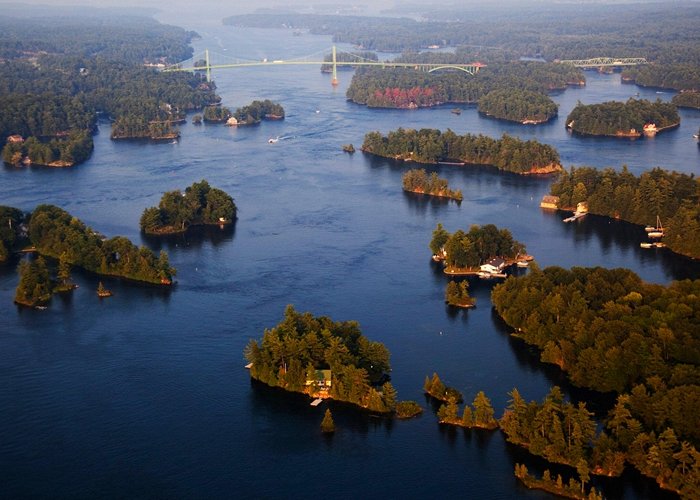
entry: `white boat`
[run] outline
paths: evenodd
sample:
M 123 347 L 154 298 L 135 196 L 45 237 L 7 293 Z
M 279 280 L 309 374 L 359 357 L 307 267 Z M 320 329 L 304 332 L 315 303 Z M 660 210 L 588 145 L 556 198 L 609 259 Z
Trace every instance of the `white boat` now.
M 659 216 L 657 216 L 657 224 L 655 228 L 653 228 L 653 230 L 648 232 L 648 236 L 651 238 L 660 238 L 664 236 L 663 228 Z
M 279 137 L 274 137 L 276 138 L 269 138 L 268 143 L 277 143 L 279 141 Z
M 529 266 L 529 263 L 526 261 L 517 261 L 516 266 L 518 267 L 525 268 Z
M 640 242 L 640 247 L 643 248 L 652 248 L 652 247 L 654 244 L 653 243 L 643 242 L 641 244 Z
M 648 225 L 648 226 L 645 227 L 645 231 L 648 233 L 654 231 L 656 228 L 653 226 Z

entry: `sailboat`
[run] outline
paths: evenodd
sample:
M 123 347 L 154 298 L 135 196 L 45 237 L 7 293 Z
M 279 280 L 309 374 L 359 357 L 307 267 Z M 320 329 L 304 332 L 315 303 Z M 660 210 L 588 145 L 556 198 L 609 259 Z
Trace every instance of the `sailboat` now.
M 651 238 L 660 238 L 664 236 L 663 229 L 660 219 L 660 218 L 657 214 L 657 221 L 656 226 L 653 230 L 648 232 L 648 236 Z

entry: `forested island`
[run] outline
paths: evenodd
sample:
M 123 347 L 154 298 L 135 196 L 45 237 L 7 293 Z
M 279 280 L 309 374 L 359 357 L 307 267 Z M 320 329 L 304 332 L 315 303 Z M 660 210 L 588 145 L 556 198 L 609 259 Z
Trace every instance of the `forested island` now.
M 232 197 L 220 189 L 211 187 L 206 180 L 194 183 L 183 192 L 177 190 L 164 193 L 157 207 L 150 207 L 145 209 L 140 219 L 140 229 L 146 233 L 153 234 L 168 234 L 186 231 L 191 226 L 213 224 L 229 224 L 236 219 L 237 208 Z
M 335 322 L 326 316 L 315 317 L 309 313 L 299 313 L 290 304 L 285 310 L 284 319 L 272 329 L 266 329 L 260 341 L 251 340 L 245 350 L 245 357 L 250 363 L 250 374 L 252 378 L 273 387 L 279 387 L 288 391 L 308 394 L 313 397 L 330 398 L 351 403 L 371 411 L 381 413 L 393 413 L 397 404 L 397 392 L 386 378 L 390 369 L 389 352 L 382 343 L 370 341 L 362 335 L 358 323 L 354 321 Z
M 462 280 L 461 282 L 449 281 L 446 287 L 445 296 L 445 302 L 451 306 L 463 308 L 470 308 L 474 307 L 476 303 L 476 299 L 470 296 L 468 291 L 469 287 L 469 284 L 467 280 Z
M 167 253 L 162 250 L 157 258 L 149 248 L 135 246 L 128 238 L 118 236 L 108 239 L 104 238 L 80 221 L 61 208 L 51 205 L 39 205 L 32 213 L 29 221 L 28 230 L 29 239 L 40 254 L 57 259 L 64 259 L 67 263 L 101 275 L 115 276 L 149 283 L 170 285 L 176 270 L 170 266 Z
M 448 103 L 479 103 L 480 111 L 505 119 L 519 122 L 528 121 L 545 121 L 556 114 L 556 104 L 545 94 L 552 90 L 565 88 L 570 84 L 585 84 L 585 78 L 579 69 L 566 65 L 531 62 L 491 63 L 472 76 L 461 72 L 446 72 L 428 73 L 416 69 L 398 68 L 358 68 L 346 93 L 348 100 L 371 107 L 402 108 L 408 109 L 433 106 Z M 432 53 L 424 54 L 405 54 L 394 61 L 399 62 L 459 64 L 474 62 L 456 54 Z M 492 94 L 482 105 L 482 99 Z
M 673 251 L 694 258 L 700 258 L 700 181 L 694 176 L 655 168 L 643 173 L 638 177 L 629 172 L 625 165 L 620 172 L 609 168 L 601 170 L 590 167 L 572 168 L 568 171 L 562 172 L 557 180 L 551 186 L 551 194 L 560 197 L 560 208 L 573 208 L 581 201 L 588 201 L 589 212 L 623 220 L 642 225 L 656 225 L 657 216 L 661 219 L 663 226 L 664 242 Z
M 30 261 L 25 260 L 21 261 L 18 268 L 19 280 L 15 295 L 14 302 L 21 305 L 31 307 L 41 306 L 49 301 L 53 293 L 67 292 L 77 287 L 71 280 L 71 266 L 67 259 L 67 255 L 64 253 L 59 257 L 55 280 L 51 276 L 46 261 L 42 256 Z
M 23 235 L 21 230 L 25 217 L 24 213 L 20 210 L 15 208 L 0 205 L 0 263 L 6 261 L 9 257 L 10 253 L 14 250 L 17 242 L 22 239 Z
M 439 177 L 437 173 L 433 171 L 429 177 L 424 169 L 412 169 L 404 173 L 402 180 L 403 189 L 404 191 L 434 196 L 451 198 L 459 202 L 463 199 L 461 190 L 454 191 L 449 188 L 447 180 Z
M 442 224 L 438 223 L 429 245 L 435 260 L 444 261 L 446 274 L 476 273 L 481 265 L 491 259 L 496 258 L 514 260 L 524 255 L 526 250 L 525 245 L 515 240 L 508 229 L 498 229 L 494 224 L 487 224 L 483 226 L 472 225 L 467 233 L 460 229 L 451 234 L 445 230 Z
M 556 172 L 561 170 L 559 155 L 553 147 L 533 140 L 523 141 L 517 138 L 504 134 L 501 139 L 493 139 L 487 136 L 466 134 L 461 136 L 448 129 L 445 133 L 435 129 L 425 129 L 417 130 L 400 128 L 388 133 L 386 137 L 379 132 L 369 132 L 365 136 L 362 148 L 363 152 L 392 159 L 422 163 L 436 163 L 443 162 L 494 166 L 500 169 L 520 174 L 539 174 Z
M 284 109 L 280 104 L 267 100 L 260 101 L 255 99 L 251 104 L 237 109 L 232 115 L 236 120 L 236 125 L 249 125 L 258 124 L 263 120 L 279 120 L 284 119 L 285 115 Z
M 543 362 L 556 364 L 565 372 L 574 385 L 617 394 L 617 403 L 608 416 L 605 429 L 596 436 L 594 424 L 584 404 L 575 408 L 562 402 L 561 393 L 553 389 L 541 405 L 525 402 L 515 392 L 500 424 L 509 439 L 548 459 L 578 466 L 576 461 L 585 458 L 592 474 L 619 475 L 627 462 L 664 487 L 691 499 L 700 485 L 700 453 L 696 450 L 700 439 L 700 415 L 693 410 L 700 400 L 700 344 L 694 332 L 700 331 L 700 319 L 692 312 L 700 310 L 700 280 L 674 282 L 667 286 L 644 283 L 633 271 L 623 269 L 581 268 L 564 269 L 553 266 L 540 271 L 535 265 L 527 276 L 507 280 L 493 289 L 492 300 L 497 312 L 514 330 L 513 335 L 538 348 Z M 551 422 L 544 433 L 537 430 L 546 414 Z M 575 438 L 581 445 L 570 449 Z
M 438 400 L 451 404 L 457 404 L 463 402 L 463 395 L 456 389 L 445 385 L 440 378 L 437 373 L 433 373 L 432 379 L 426 376 L 423 388 L 425 393 Z
M 673 96 L 672 103 L 678 107 L 697 109 L 700 109 L 700 91 L 685 91 Z M 700 88 L 700 85 L 697 87 Z
M 489 92 L 478 100 L 478 111 L 490 117 L 527 124 L 537 124 L 546 122 L 557 115 L 558 105 L 550 98 L 544 94 L 532 91 L 508 89 L 500 89 Z
M 439 423 L 455 425 L 467 428 L 474 428 L 492 430 L 498 428 L 498 423 L 494 417 L 494 410 L 490 401 L 483 391 L 479 391 L 475 397 L 472 407 L 466 403 L 460 416 L 457 402 L 449 402 L 440 406 L 437 413 Z
M 655 64 L 653 65 L 645 65 L 627 69 L 623 72 L 621 77 L 623 82 L 634 83 L 640 86 L 647 87 L 664 88 L 678 91 L 689 90 L 700 91 L 700 68 L 695 64 Z
M 610 101 L 598 104 L 584 105 L 579 103 L 572 111 L 566 119 L 567 127 L 575 132 L 586 135 L 624 137 L 639 137 L 643 134 L 654 134 L 668 128 L 677 127 L 680 123 L 680 117 L 674 104 L 660 101 L 652 102 L 647 100 L 630 98 L 627 102 Z
M 214 92 L 214 85 L 206 82 L 199 76 L 186 73 L 163 73 L 156 70 L 156 66 L 190 57 L 193 50 L 188 45 L 195 34 L 175 27 L 162 25 L 151 19 L 119 16 L 78 16 L 74 18 L 65 17 L 17 20 L 6 16 L 0 22 L 0 142 L 3 146 L 2 156 L 5 163 L 18 166 L 31 164 L 62 167 L 78 164 L 89 158 L 93 149 L 92 134 L 96 131 L 97 117 L 112 120 L 111 138 L 115 139 L 144 138 L 157 140 L 179 136 L 175 124 L 182 121 L 187 111 L 198 109 L 221 100 Z

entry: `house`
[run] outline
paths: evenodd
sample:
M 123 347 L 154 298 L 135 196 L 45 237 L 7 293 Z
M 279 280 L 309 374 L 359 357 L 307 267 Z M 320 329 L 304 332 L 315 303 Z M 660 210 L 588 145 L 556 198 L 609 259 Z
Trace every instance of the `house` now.
M 486 263 L 480 266 L 480 270 L 492 274 L 499 273 L 503 270 L 506 265 L 506 263 L 504 259 L 500 257 L 495 257 L 490 260 Z
M 332 374 L 330 369 L 326 369 L 322 370 L 315 370 L 315 375 L 313 379 L 307 379 L 305 383 L 307 387 L 315 386 L 316 391 L 316 395 L 320 397 L 328 397 L 331 386 L 332 380 Z
M 646 123 L 643 127 L 643 131 L 645 135 L 652 136 L 656 134 L 658 130 L 655 124 L 650 122 L 651 123 Z
M 540 204 L 540 208 L 554 209 L 558 209 L 559 207 L 560 198 L 558 196 L 544 195 Z
M 587 213 L 589 210 L 587 201 L 583 201 L 578 203 L 576 209 L 576 213 L 582 213 L 580 214 Z
M 20 144 L 24 142 L 24 140 L 22 136 L 17 134 L 13 135 L 10 135 L 7 139 L 7 143 L 15 143 Z

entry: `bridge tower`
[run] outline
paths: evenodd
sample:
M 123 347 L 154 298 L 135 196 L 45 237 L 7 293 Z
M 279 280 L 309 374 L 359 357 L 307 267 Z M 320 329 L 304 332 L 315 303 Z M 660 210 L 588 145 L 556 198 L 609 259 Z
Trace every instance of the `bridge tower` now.
M 208 49 L 205 49 L 205 56 L 206 72 L 207 82 L 210 83 L 211 81 L 211 69 Z
M 336 46 L 334 44 L 332 47 L 332 78 L 331 82 L 332 86 L 337 86 L 339 82 L 338 83 L 337 72 Z

